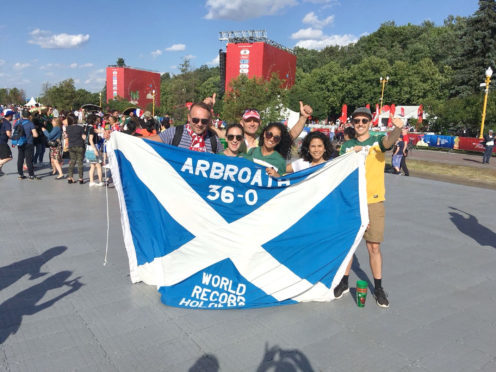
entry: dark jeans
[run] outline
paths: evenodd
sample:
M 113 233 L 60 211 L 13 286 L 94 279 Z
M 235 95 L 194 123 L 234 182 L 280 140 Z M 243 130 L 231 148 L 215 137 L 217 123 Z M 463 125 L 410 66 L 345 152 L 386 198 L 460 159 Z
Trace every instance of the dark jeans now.
M 407 167 L 406 160 L 406 159 L 408 152 L 403 156 L 401 160 L 400 167 L 401 171 L 402 169 L 404 173 L 406 176 L 409 176 L 409 171 Z
M 68 178 L 73 178 L 74 167 L 77 162 L 79 179 L 83 179 L 83 159 L 85 151 L 85 147 L 71 147 L 69 149 L 70 161 L 68 171 Z
M 35 164 L 39 162 L 40 163 L 42 163 L 46 147 L 44 143 L 39 143 L 35 145 L 35 154 L 33 159 L 33 163 Z
M 486 146 L 486 148 L 483 157 L 483 163 L 489 163 L 493 149 L 493 146 Z
M 23 177 L 23 168 L 24 160 L 26 161 L 26 165 L 28 169 L 29 176 L 34 176 L 33 160 L 34 148 L 34 144 L 27 144 L 21 145 L 23 146 L 18 146 L 18 157 L 17 162 L 18 174 Z

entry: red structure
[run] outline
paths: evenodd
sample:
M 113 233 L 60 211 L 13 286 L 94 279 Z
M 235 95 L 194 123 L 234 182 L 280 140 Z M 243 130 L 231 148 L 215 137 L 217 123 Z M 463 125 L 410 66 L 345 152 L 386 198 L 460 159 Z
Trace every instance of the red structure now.
M 262 41 L 260 42 L 250 42 L 228 43 L 226 48 L 225 89 L 229 91 L 229 84 L 231 80 L 236 78 L 242 74 L 246 75 L 250 78 L 257 77 L 262 77 L 267 80 L 271 77 L 272 73 L 277 73 L 280 79 L 284 81 L 284 87 L 289 88 L 294 85 L 296 68 L 296 56 L 288 51 Z
M 155 105 L 159 107 L 160 101 L 160 74 L 155 72 L 126 67 L 108 66 L 106 72 L 107 102 L 112 99 L 119 97 L 124 98 L 141 108 L 145 109 L 148 104 L 153 102 L 153 91 L 155 91 Z

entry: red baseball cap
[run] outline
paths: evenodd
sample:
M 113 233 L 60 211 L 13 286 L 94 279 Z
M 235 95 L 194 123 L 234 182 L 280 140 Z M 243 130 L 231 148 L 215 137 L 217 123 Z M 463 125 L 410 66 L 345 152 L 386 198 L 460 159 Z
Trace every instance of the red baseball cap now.
M 259 112 L 255 109 L 246 109 L 244 113 L 242 118 L 245 120 L 249 118 L 255 118 L 260 121 L 260 116 Z

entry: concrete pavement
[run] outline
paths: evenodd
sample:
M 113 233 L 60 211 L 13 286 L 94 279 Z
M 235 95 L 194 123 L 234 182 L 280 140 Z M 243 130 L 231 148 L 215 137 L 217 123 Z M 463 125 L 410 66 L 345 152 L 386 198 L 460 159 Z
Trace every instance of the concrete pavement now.
M 383 283 L 391 302 L 390 309 L 378 308 L 369 293 L 365 309 L 354 305 L 353 293 L 330 303 L 311 303 L 252 310 L 203 311 L 172 308 L 163 305 L 155 288 L 142 284 L 131 284 L 120 224 L 120 215 L 115 190 L 109 188 L 110 232 L 109 263 L 103 266 L 106 237 L 106 190 L 55 180 L 48 175 L 40 181 L 16 180 L 14 161 L 3 167 L 8 175 L 0 177 L 2 211 L 0 220 L 0 371 L 218 371 L 266 371 L 270 370 L 329 371 L 494 371 L 496 367 L 496 248 L 495 191 L 416 178 L 386 175 L 387 193 Z M 372 281 L 366 249 L 362 242 L 350 278 L 352 285 L 359 278 Z

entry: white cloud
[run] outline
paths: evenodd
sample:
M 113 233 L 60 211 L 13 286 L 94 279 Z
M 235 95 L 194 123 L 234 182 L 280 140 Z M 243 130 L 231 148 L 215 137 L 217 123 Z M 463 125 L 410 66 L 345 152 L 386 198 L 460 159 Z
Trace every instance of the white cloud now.
M 30 34 L 32 39 L 27 42 L 33 44 L 38 45 L 43 48 L 75 48 L 80 46 L 85 43 L 89 40 L 90 36 L 89 34 L 69 34 L 63 33 L 57 34 L 53 34 L 49 31 L 38 29 L 34 29 Z
M 94 64 L 92 63 L 86 63 L 81 65 L 80 64 L 80 68 L 89 68 L 94 66 Z
M 316 16 L 314 12 L 309 12 L 311 13 L 306 14 L 302 21 L 304 24 L 308 24 L 312 26 L 312 27 L 321 28 L 334 22 L 334 15 L 329 16 L 326 18 L 321 20 Z
M 153 55 L 151 56 L 155 58 L 161 55 L 162 55 L 163 52 L 159 49 L 158 49 L 154 51 L 153 51 L 149 54 Z
M 184 58 L 185 59 L 191 60 L 192 59 L 196 58 L 196 56 L 191 54 L 187 54 L 189 55 L 185 55 Z
M 2 66 L 7 62 L 5 60 L 1 59 L 0 60 L 0 66 Z
M 184 44 L 173 44 L 173 45 L 165 49 L 165 51 L 184 51 L 186 49 L 186 45 Z
M 16 70 L 22 70 L 30 66 L 30 63 L 23 63 L 17 62 L 13 65 L 13 69 Z
M 342 35 L 325 35 L 319 39 L 313 39 L 301 40 L 295 45 L 306 49 L 322 49 L 328 46 L 344 46 L 352 43 L 356 43 L 359 39 L 355 36 L 350 34 L 346 34 Z
M 210 19 L 244 20 L 257 17 L 275 14 L 282 9 L 297 5 L 297 0 L 230 0 L 207 0 L 206 6 L 208 10 L 208 12 L 205 18 Z
M 339 0 L 304 0 L 304 2 L 316 4 L 330 4 L 335 5 L 339 4 Z
M 207 61 L 207 65 L 212 66 L 218 66 L 219 64 L 219 56 L 218 54 L 215 58 L 208 62 Z
M 78 67 L 78 64 L 76 63 L 72 63 L 68 66 L 72 69 L 74 69 Z
M 54 72 L 47 72 L 46 71 L 45 76 L 53 77 L 55 75 Z
M 84 80 L 84 84 L 87 85 L 89 89 L 102 89 L 102 88 L 106 81 L 105 70 L 103 69 L 98 69 L 88 73 L 87 79 Z
M 310 28 L 305 28 L 307 29 L 301 29 L 291 35 L 291 39 L 301 40 L 316 39 L 320 39 L 324 36 L 322 30 Z

